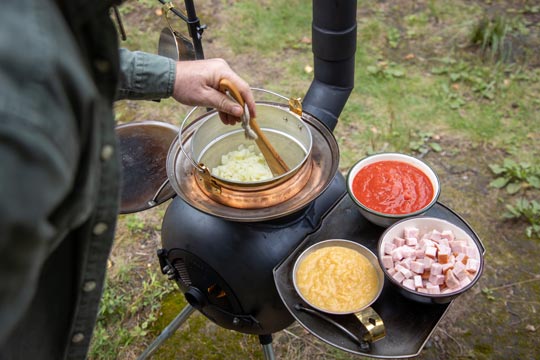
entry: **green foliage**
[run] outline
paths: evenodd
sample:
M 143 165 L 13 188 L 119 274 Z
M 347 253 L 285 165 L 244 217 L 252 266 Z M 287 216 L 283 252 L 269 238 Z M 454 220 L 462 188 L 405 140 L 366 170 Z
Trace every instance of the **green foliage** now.
M 108 278 L 103 293 L 98 314 L 98 318 L 92 342 L 90 353 L 90 359 L 114 359 L 122 349 L 139 338 L 146 336 L 151 325 L 156 321 L 158 313 L 161 307 L 161 301 L 165 296 L 173 291 L 175 287 L 162 276 L 148 268 L 141 286 L 135 288 L 129 284 L 134 282 L 135 272 L 132 268 L 130 274 L 122 273 L 116 278 Z M 135 323 L 130 327 L 126 327 L 125 323 Z
M 391 48 L 397 48 L 401 37 L 399 29 L 392 27 L 387 30 L 387 39 L 388 43 Z
M 438 152 L 442 152 L 442 146 L 437 142 L 437 138 L 432 132 L 426 132 L 420 131 L 414 134 L 413 133 L 413 138 L 409 144 L 409 148 L 414 152 L 424 155 L 430 151 Z
M 471 38 L 472 43 L 480 46 L 484 56 L 489 55 L 490 60 L 506 60 L 510 57 L 511 48 L 507 38 L 508 34 L 511 29 L 508 19 L 504 16 L 498 15 L 492 18 L 483 17 L 474 29 Z
M 534 236 L 540 239 L 540 203 L 534 200 L 530 201 L 524 198 L 520 198 L 516 200 L 514 205 L 506 204 L 506 212 L 502 215 L 508 219 L 512 219 L 523 218 L 531 225 L 526 228 L 526 235 L 530 238 Z
M 138 214 L 129 214 L 125 216 L 125 222 L 126 226 L 130 232 L 135 233 L 141 232 L 145 227 L 145 223 L 143 219 L 140 218 Z
M 441 59 L 442 66 L 432 67 L 430 72 L 435 75 L 444 76 L 448 78 L 450 84 L 460 84 L 466 87 L 465 91 L 460 92 L 460 85 L 452 85 L 452 91 L 449 84 L 443 84 L 443 92 L 451 97 L 455 94 L 460 94 L 469 89 L 475 94 L 477 99 L 494 100 L 498 89 L 500 88 L 504 78 L 505 69 L 500 69 L 489 66 L 480 66 L 462 60 L 458 61 L 450 58 Z M 464 97 L 460 95 L 455 96 L 460 99 L 457 103 L 450 100 L 450 107 L 455 109 L 464 105 L 466 101 Z
M 368 74 L 378 77 L 387 78 L 401 78 L 406 75 L 405 71 L 397 64 L 393 62 L 380 61 L 375 65 L 368 66 L 366 69 Z
M 486 296 L 488 300 L 493 301 L 495 300 L 495 296 L 492 294 L 494 293 L 492 289 L 488 288 L 483 288 L 482 291 L 482 293 Z
M 540 190 L 540 167 L 531 165 L 527 163 L 519 163 L 511 159 L 504 159 L 502 165 L 494 164 L 490 164 L 489 167 L 494 174 L 498 177 L 490 183 L 490 186 L 496 188 L 505 188 L 509 194 L 514 194 L 525 188 L 532 187 Z
M 522 162 L 519 163 L 511 159 L 504 159 L 502 165 L 494 164 L 490 164 L 489 167 L 494 174 L 498 177 L 490 182 L 490 186 L 499 189 L 505 188 L 508 194 L 512 195 L 529 188 L 540 189 L 540 166 L 535 166 Z M 506 210 L 502 217 L 509 219 L 517 219 L 521 218 L 525 220 L 530 224 L 526 229 L 526 235 L 530 238 L 535 236 L 540 238 L 540 204 L 535 200 L 528 201 L 525 197 L 519 197 L 512 206 L 510 203 L 505 205 Z

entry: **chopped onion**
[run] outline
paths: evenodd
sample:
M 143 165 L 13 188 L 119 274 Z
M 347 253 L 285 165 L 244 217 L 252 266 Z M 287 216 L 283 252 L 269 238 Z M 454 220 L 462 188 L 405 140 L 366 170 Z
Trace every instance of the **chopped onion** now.
M 221 164 L 211 170 L 212 175 L 216 176 L 223 179 L 241 182 L 251 182 L 271 179 L 273 176 L 270 169 L 267 164 L 262 153 L 255 151 L 255 146 L 251 145 L 247 146 L 240 144 L 237 149 L 221 156 Z

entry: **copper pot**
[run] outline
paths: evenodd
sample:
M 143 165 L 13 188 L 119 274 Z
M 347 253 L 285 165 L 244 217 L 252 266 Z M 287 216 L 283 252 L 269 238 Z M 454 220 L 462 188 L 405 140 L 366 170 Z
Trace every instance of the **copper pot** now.
M 197 109 L 192 109 L 182 124 L 177 138 L 171 146 L 167 159 L 167 175 L 177 194 L 193 206 L 205 212 L 236 221 L 257 221 L 271 219 L 288 214 L 301 208 L 314 199 L 327 187 L 337 171 L 339 160 L 339 152 L 337 144 L 331 132 L 316 119 L 300 111 L 298 101 L 288 101 L 296 106 L 264 101 L 256 102 L 258 122 L 264 132 L 291 169 L 284 174 L 267 180 L 254 182 L 237 182 L 219 178 L 211 174 L 210 169 L 218 164 L 221 155 L 237 148 L 239 144 L 252 141 L 246 140 L 240 126 L 234 127 L 222 124 L 215 110 L 204 113 L 187 124 Z

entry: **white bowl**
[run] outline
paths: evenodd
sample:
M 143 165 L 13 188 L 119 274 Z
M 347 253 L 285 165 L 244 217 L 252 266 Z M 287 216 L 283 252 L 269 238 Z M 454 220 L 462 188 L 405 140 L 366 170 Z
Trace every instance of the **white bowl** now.
M 483 271 L 484 265 L 484 248 L 479 239 L 472 236 L 460 227 L 450 222 L 443 219 L 430 217 L 416 217 L 402 220 L 389 227 L 381 236 L 378 243 L 377 251 L 378 259 L 385 276 L 389 281 L 401 294 L 410 299 L 421 302 L 428 303 L 447 303 L 471 288 L 479 279 Z M 419 229 L 421 235 L 434 230 L 441 232 L 445 230 L 450 230 L 455 236 L 456 240 L 461 240 L 465 241 L 474 255 L 478 260 L 476 272 L 462 285 L 454 291 L 446 290 L 438 294 L 434 294 L 420 293 L 417 289 L 413 290 L 404 286 L 391 274 L 384 264 L 383 257 L 385 254 L 385 244 L 392 241 L 397 237 L 403 237 L 404 228 L 413 227 Z
M 357 204 L 362 215 L 371 222 L 382 227 L 387 227 L 399 220 L 410 217 L 422 215 L 436 203 L 440 194 L 440 182 L 435 172 L 424 162 L 412 156 L 399 153 L 381 153 L 366 157 L 352 166 L 348 173 L 347 180 L 347 190 L 353 201 Z M 392 214 L 379 212 L 368 207 L 359 201 L 353 194 L 352 187 L 354 179 L 360 170 L 369 165 L 382 161 L 398 161 L 406 163 L 415 167 L 423 172 L 429 179 L 433 188 L 433 194 L 432 198 L 428 204 L 419 210 L 405 214 Z

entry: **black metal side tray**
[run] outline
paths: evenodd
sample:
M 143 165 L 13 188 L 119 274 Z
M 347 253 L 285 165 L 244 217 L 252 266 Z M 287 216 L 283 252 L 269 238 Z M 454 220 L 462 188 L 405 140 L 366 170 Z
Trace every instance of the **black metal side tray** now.
M 426 304 L 413 301 L 401 296 L 386 280 L 382 293 L 372 307 L 383 319 L 386 330 L 386 337 L 367 346 L 337 326 L 333 326 L 326 320 L 301 308 L 309 308 L 295 291 L 292 280 L 292 270 L 296 259 L 304 249 L 320 241 L 339 238 L 359 242 L 377 254 L 378 239 L 385 229 L 374 225 L 364 218 L 348 196 L 344 196 L 324 218 L 319 229 L 310 235 L 286 258 L 274 268 L 274 279 L 278 292 L 286 307 L 300 324 L 313 335 L 325 342 L 344 351 L 374 358 L 406 358 L 418 355 L 436 327 L 447 311 L 452 302 L 445 304 Z M 475 233 L 463 219 L 443 204 L 438 203 L 425 215 L 441 218 L 460 226 L 476 240 L 484 252 L 483 246 Z M 327 315 L 331 320 L 361 337 L 364 331 L 354 315 Z

